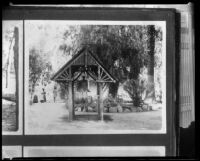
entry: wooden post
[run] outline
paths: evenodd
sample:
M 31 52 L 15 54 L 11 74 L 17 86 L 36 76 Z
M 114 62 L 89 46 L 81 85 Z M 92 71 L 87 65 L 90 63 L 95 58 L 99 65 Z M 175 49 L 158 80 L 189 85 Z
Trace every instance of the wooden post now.
M 69 81 L 68 88 L 68 105 L 69 117 L 69 121 L 72 121 L 74 118 L 74 106 L 73 108 L 74 104 L 74 88 L 73 90 L 74 84 L 72 80 L 72 73 L 71 69 L 72 70 L 70 66 L 69 71 L 69 77 L 71 80 Z
M 72 80 L 72 119 L 76 118 L 75 117 L 75 113 L 74 102 L 74 82 Z
M 69 117 L 69 121 L 72 121 L 73 119 L 73 96 L 72 89 L 73 91 L 72 86 L 72 81 L 69 81 L 68 86 L 68 105 Z
M 102 83 L 98 82 L 97 81 L 97 86 L 98 90 L 97 88 L 98 92 L 98 116 L 99 120 L 103 120 L 103 106 L 102 91 Z
M 99 97 L 100 99 L 99 94 L 99 82 L 97 82 L 97 105 L 98 117 L 99 120 L 100 116 L 100 104 L 99 101 L 100 103 Z

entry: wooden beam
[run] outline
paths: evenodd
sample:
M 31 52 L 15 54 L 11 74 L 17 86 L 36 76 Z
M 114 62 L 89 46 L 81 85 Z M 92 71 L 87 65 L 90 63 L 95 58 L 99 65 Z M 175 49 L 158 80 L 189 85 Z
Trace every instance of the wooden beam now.
M 97 83 L 98 93 L 98 118 L 99 120 L 103 120 L 103 101 L 102 96 L 103 92 L 102 87 L 102 83 L 97 82 L 99 83 Z
M 62 79 L 66 79 L 64 76 L 60 75 L 61 80 Z M 59 78 L 58 77 L 58 79 L 59 79 Z
M 104 72 L 113 80 L 114 83 L 115 81 L 109 73 L 109 72 L 106 71 L 103 66 L 102 63 L 100 63 L 98 59 L 94 57 L 91 51 L 88 52 L 91 54 L 91 55 L 93 59 L 94 59 L 98 66 L 98 68 L 101 67 Z
M 72 121 L 75 117 L 75 113 L 74 102 L 74 82 L 72 80 Z
M 101 66 L 100 65 L 101 68 L 106 74 L 107 75 L 109 76 L 111 80 L 113 80 L 112 76 Z
M 73 81 L 70 79 L 56 79 L 56 81 Z
M 105 77 L 109 78 L 107 75 L 105 75 L 101 78 L 103 79 L 107 78 Z
M 103 80 L 104 81 L 113 81 L 108 78 Z
M 90 73 L 94 76 L 95 76 L 97 80 L 98 76 L 99 75 L 94 74 L 96 73 L 92 71 L 87 71 Z
M 92 77 L 96 82 L 97 78 L 93 73 L 88 71 L 87 74 L 91 77 Z
M 100 66 L 98 64 L 98 80 L 100 80 Z
M 75 76 L 77 77 L 73 78 L 73 81 L 75 81 L 80 77 L 83 72 L 81 72 L 77 75 Z
M 72 121 L 73 119 L 73 91 L 72 93 L 73 89 L 73 82 L 71 81 L 69 81 L 68 88 L 68 105 L 69 117 L 69 121 Z M 72 76 L 71 69 L 71 65 L 69 69 L 69 75 L 71 79 Z
M 109 83 L 114 82 L 114 81 L 109 80 L 111 81 L 101 80 L 96 80 L 96 82 L 103 83 L 109 82 L 107 83 L 111 82 Z
M 69 121 L 72 121 L 73 119 L 73 96 L 72 89 L 73 91 L 72 86 L 72 82 L 71 80 L 68 84 L 68 98 L 67 102 L 69 115 Z
M 101 69 L 100 72 L 100 78 L 102 78 L 103 72 L 104 71 L 100 68 Z
M 64 77 L 69 77 L 69 73 L 68 75 L 67 71 L 64 71 L 63 74 L 60 74 L 66 76 Z

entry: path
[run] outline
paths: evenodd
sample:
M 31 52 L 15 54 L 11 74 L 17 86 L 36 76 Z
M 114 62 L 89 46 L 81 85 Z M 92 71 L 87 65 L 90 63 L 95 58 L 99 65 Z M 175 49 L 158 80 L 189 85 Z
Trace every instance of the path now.
M 66 108 L 64 103 L 39 103 L 31 106 L 27 108 L 26 115 L 26 122 L 28 126 L 26 126 L 26 133 L 29 134 L 62 134 L 69 133 L 72 131 L 77 130 L 81 131 L 86 130 L 141 130 L 145 129 L 152 130 L 159 130 L 161 127 L 161 110 L 144 112 L 120 113 L 104 113 L 104 121 L 98 121 L 95 119 L 82 119 L 76 120 L 69 122 L 68 119 L 68 111 Z M 82 115 L 83 113 L 78 112 Z

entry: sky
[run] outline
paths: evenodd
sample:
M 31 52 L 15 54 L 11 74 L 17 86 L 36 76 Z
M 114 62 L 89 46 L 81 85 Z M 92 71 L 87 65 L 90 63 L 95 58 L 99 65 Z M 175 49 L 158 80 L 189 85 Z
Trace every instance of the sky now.
M 25 46 L 27 49 L 27 51 L 33 47 L 34 47 L 39 50 L 40 50 L 48 55 L 51 61 L 52 65 L 53 71 L 56 71 L 72 58 L 71 57 L 71 56 L 64 57 L 60 58 L 61 57 L 63 52 L 59 50 L 59 46 L 63 43 L 63 35 L 64 33 L 69 27 L 66 22 L 67 21 L 57 21 L 55 24 L 55 21 L 25 21 Z

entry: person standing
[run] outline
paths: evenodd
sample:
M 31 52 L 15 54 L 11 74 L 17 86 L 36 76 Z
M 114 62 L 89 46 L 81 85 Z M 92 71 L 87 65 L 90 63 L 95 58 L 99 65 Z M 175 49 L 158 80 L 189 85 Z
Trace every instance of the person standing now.
M 55 85 L 53 92 L 54 102 L 56 102 L 57 93 L 57 89 Z
M 46 93 L 44 88 L 42 88 L 43 92 L 42 91 L 43 98 L 43 102 L 46 102 Z

